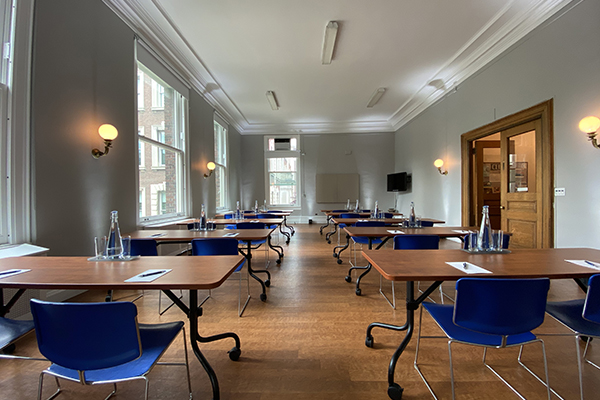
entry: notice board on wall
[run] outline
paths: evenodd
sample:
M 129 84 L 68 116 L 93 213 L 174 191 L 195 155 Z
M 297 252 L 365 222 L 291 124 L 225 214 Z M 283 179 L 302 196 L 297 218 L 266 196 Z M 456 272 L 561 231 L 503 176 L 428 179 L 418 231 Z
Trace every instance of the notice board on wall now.
M 316 174 L 316 199 L 317 203 L 346 203 L 349 198 L 352 201 L 359 198 L 359 187 L 360 175 L 356 173 L 351 174 Z

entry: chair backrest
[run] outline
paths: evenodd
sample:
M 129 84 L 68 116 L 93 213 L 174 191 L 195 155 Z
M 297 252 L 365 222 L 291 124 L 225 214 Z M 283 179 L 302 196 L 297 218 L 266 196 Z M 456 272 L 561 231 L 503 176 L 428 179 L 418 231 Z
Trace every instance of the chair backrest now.
M 236 224 L 236 229 L 264 229 L 266 228 L 266 224 L 261 222 L 241 222 Z
M 270 213 L 259 213 L 261 214 L 256 214 L 256 219 L 269 219 L 278 218 L 274 216 L 269 214 Z
M 356 227 L 364 226 L 368 227 L 369 226 L 375 227 L 380 226 L 385 226 L 385 222 L 383 221 L 357 221 L 355 225 Z
M 435 249 L 439 249 L 439 236 L 435 235 L 398 235 L 394 237 L 394 249 L 397 250 Z
M 394 214 L 393 216 L 393 213 L 382 213 L 384 214 L 384 218 L 393 218 Z
M 510 235 L 505 235 L 507 234 L 503 235 L 503 243 L 502 248 L 504 249 L 508 249 L 510 240 Z M 469 249 L 470 237 L 470 235 L 466 235 L 463 239 L 463 248 L 465 249 Z
M 550 284 L 549 278 L 525 279 L 460 278 L 457 282 L 453 321 L 457 325 L 476 332 L 506 336 L 529 332 L 542 324 L 544 319 L 547 296 Z
M 31 299 L 30 302 L 39 350 L 49 361 L 61 366 L 80 371 L 113 367 L 136 359 L 140 356 L 142 351 L 139 336 L 136 306 L 130 302 L 76 303 L 54 303 Z
M 130 246 L 130 252 L 131 256 L 158 256 L 157 243 L 155 239 L 131 239 Z
M 340 218 L 360 218 L 360 214 L 358 213 L 342 213 L 341 215 L 340 213 Z
M 363 209 L 365 210 L 360 210 L 361 213 L 369 213 L 372 211 L 369 209 Z
M 232 219 L 234 218 L 234 214 L 232 213 L 227 213 L 229 214 L 224 214 L 224 219 Z
M 348 211 L 349 210 L 343 209 L 339 210 L 332 210 L 332 213 L 344 213 Z
M 583 311 L 583 318 L 593 322 L 600 323 L 600 274 L 597 274 L 590 277 L 588 284 L 588 289 Z
M 238 240 L 234 238 L 199 238 L 197 239 L 193 239 L 191 243 L 192 247 L 192 256 L 198 256 L 223 255 L 238 255 Z
M 276 210 L 268 210 L 267 213 L 281 213 L 284 211 Z
M 431 221 L 423 220 L 419 221 L 421 222 L 421 227 L 433 227 L 434 225 L 435 224 Z

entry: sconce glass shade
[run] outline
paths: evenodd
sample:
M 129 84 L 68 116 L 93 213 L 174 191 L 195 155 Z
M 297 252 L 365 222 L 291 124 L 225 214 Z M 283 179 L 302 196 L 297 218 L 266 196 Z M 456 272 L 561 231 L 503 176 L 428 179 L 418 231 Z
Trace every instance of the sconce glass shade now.
M 443 166 L 444 162 L 442 159 L 438 159 L 434 161 L 434 166 L 437 168 L 441 168 Z
M 108 124 L 104 124 L 99 127 L 98 132 L 101 137 L 105 140 L 113 140 L 118 136 L 118 132 L 116 128 L 112 125 Z
M 579 129 L 583 132 L 588 134 L 593 133 L 595 133 L 600 127 L 600 120 L 598 117 L 592 116 L 588 116 L 584 118 L 579 122 Z
M 212 171 L 215 170 L 216 166 L 214 162 L 208 162 L 207 165 L 208 170 Z

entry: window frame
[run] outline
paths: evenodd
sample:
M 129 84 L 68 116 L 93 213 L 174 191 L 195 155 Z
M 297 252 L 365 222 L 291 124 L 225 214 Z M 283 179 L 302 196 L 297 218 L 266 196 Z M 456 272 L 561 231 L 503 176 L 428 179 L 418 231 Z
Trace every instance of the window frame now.
M 178 100 L 174 97 L 173 120 L 174 126 L 173 133 L 176 137 L 175 144 L 181 146 L 181 148 L 161 142 L 144 134 L 144 130 L 138 126 L 138 134 L 135 140 L 139 143 L 148 144 L 164 150 L 174 152 L 176 156 L 177 195 L 176 202 L 176 212 L 151 215 L 154 202 L 150 199 L 150 214 L 146 206 L 145 212 L 150 215 L 142 216 L 138 200 L 137 221 L 138 227 L 187 218 L 190 208 L 189 190 L 190 184 L 189 157 L 189 101 L 185 95 L 179 92 L 172 86 L 166 83 L 148 67 L 137 59 L 136 68 L 142 67 L 142 73 L 162 86 L 167 85 L 172 88 Z M 136 184 L 139 191 L 144 188 L 140 188 L 140 167 L 137 159 L 138 170 L 136 177 Z M 155 167 L 153 164 L 151 169 L 165 169 L 165 166 Z M 136 125 L 139 125 L 139 115 L 136 119 Z M 150 112 L 148 110 L 138 109 L 138 111 Z M 149 194 L 152 198 L 152 187 Z M 139 157 L 139 149 L 135 157 Z M 157 110 L 153 106 L 151 111 Z M 153 124 L 152 128 L 158 125 Z
M 302 206 L 302 170 L 301 143 L 299 135 L 281 135 L 273 136 L 264 136 L 264 162 L 265 184 L 265 198 L 269 207 L 284 208 L 294 210 L 301 210 Z M 296 186 L 297 200 L 296 205 L 280 204 L 275 204 L 271 203 L 270 189 L 269 160 L 273 158 L 296 158 Z M 269 140 L 276 139 L 296 139 L 296 150 L 269 150 Z
M 229 172 L 228 168 L 229 162 L 229 140 L 228 136 L 229 132 L 229 126 L 224 119 L 222 119 L 219 115 L 215 114 L 213 118 L 214 138 L 214 152 L 215 174 L 222 174 L 221 178 L 223 182 L 223 192 L 220 199 L 224 203 L 218 206 L 219 201 L 215 197 L 216 205 L 216 212 L 223 212 L 229 209 Z M 219 140 L 217 136 L 222 134 L 225 151 L 224 164 L 219 162 L 219 157 L 217 156 Z M 219 126 L 223 129 L 219 132 L 216 126 Z M 218 196 L 217 191 L 214 195 Z M 216 184 L 216 175 L 215 177 L 215 186 Z

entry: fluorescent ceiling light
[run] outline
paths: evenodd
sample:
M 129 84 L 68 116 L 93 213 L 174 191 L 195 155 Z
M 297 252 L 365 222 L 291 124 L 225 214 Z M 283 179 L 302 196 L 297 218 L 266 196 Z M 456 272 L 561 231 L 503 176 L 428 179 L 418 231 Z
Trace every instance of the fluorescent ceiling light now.
M 334 51 L 335 43 L 338 30 L 338 23 L 334 21 L 330 21 L 326 26 L 323 45 L 322 56 L 322 64 L 325 65 L 331 64 L 332 59 Z
M 367 108 L 371 108 L 378 103 L 378 102 L 387 89 L 385 88 L 378 88 L 373 94 L 370 99 L 367 105 Z
M 279 105 L 275 96 L 275 93 L 272 91 L 267 91 L 266 94 L 266 96 L 272 109 L 273 110 L 277 110 L 279 109 Z

